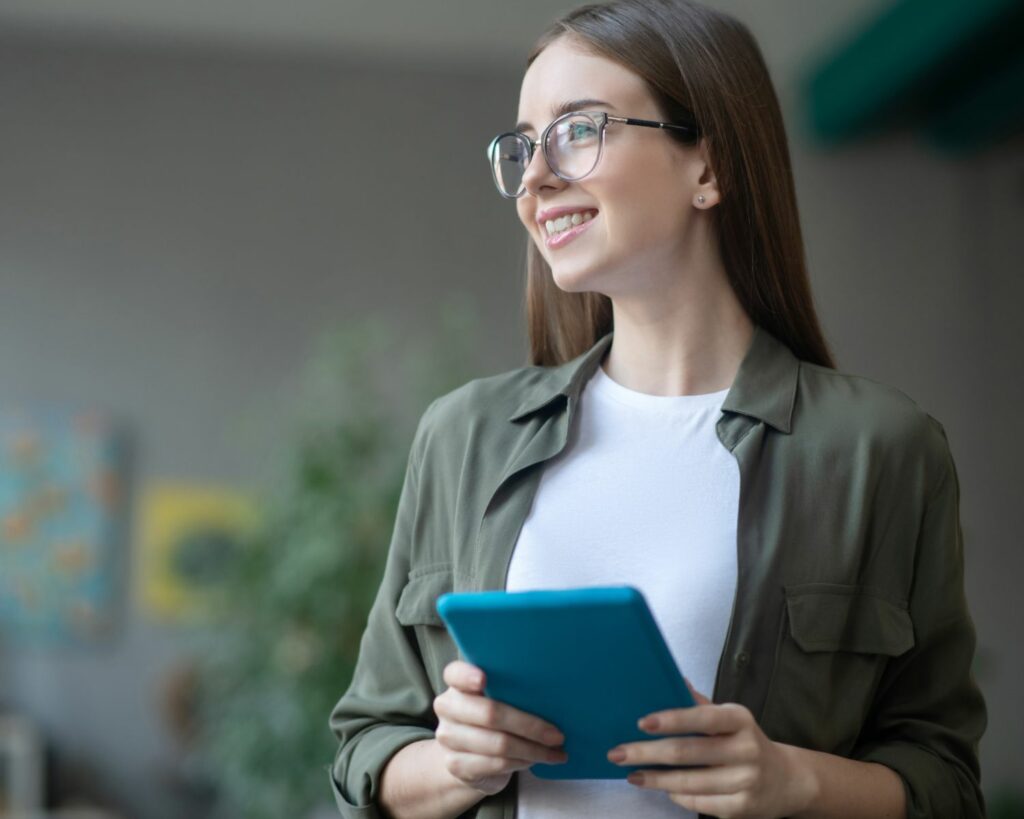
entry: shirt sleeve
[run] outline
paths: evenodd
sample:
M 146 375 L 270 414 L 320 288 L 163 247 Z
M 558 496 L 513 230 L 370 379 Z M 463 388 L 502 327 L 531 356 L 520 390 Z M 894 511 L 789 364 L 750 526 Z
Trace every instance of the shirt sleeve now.
M 330 785 L 342 816 L 361 819 L 382 819 L 385 815 L 378 805 L 381 772 L 392 756 L 405 745 L 423 739 L 433 738 L 437 720 L 433 710 L 434 695 L 414 635 L 396 620 L 395 609 L 408 575 L 411 543 L 417 517 L 419 469 L 423 450 L 425 420 L 430 411 L 429 407 L 420 420 L 413 442 L 401 493 L 383 578 L 370 612 L 350 685 L 331 712 L 328 725 L 340 741 L 330 773 Z
M 908 819 L 972 818 L 985 816 L 978 758 L 978 743 L 987 723 L 986 705 L 970 670 L 975 650 L 975 631 L 964 593 L 963 542 L 959 513 L 960 485 L 943 427 L 929 415 L 937 457 L 928 459 L 929 465 L 936 464 L 937 482 L 925 506 L 915 556 L 915 573 L 909 603 L 915 638 L 914 648 L 889 662 L 879 686 L 871 714 L 851 757 L 888 766 L 901 776 L 905 788 Z

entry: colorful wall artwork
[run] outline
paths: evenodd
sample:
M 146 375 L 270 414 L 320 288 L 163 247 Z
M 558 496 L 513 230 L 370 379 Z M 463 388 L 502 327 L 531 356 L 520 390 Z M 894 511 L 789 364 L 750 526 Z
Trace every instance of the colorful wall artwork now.
M 125 514 L 125 439 L 105 413 L 39 405 L 21 408 L 0 408 L 0 629 L 16 638 L 88 639 L 103 634 L 113 619 L 118 573 L 124 554 L 123 529 Z
M 224 486 L 183 483 L 159 482 L 146 487 L 141 505 L 137 580 L 141 603 L 148 612 L 161 619 L 179 621 L 202 621 L 215 617 L 219 591 L 230 563 L 244 546 L 244 540 L 261 524 L 257 504 L 246 494 Z

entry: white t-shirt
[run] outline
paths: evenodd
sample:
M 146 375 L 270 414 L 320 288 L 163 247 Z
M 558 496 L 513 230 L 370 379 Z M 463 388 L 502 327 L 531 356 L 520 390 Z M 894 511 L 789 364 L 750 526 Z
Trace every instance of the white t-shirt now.
M 703 395 L 657 396 L 630 390 L 611 379 L 601 365 L 585 386 L 565 450 L 545 464 L 538 489 L 513 551 L 506 584 L 508 591 L 630 584 L 642 591 L 682 673 L 699 692 L 711 696 L 734 600 L 737 576 L 738 463 L 717 437 L 715 425 L 728 389 Z M 571 817 L 630 816 L 671 819 L 697 815 L 671 802 L 665 792 L 638 788 L 623 780 L 543 780 L 524 770 L 519 775 L 517 819 L 567 819 Z

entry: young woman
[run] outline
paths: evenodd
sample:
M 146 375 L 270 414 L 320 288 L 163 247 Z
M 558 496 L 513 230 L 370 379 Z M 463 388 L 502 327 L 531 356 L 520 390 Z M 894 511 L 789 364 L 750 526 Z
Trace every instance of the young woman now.
M 330 717 L 340 744 L 331 779 L 341 814 L 352 817 L 782 817 L 983 817 L 976 746 L 986 723 L 985 705 L 969 671 L 976 637 L 965 602 L 957 475 L 942 426 L 899 390 L 835 370 L 812 305 L 782 117 L 760 50 L 744 25 L 688 0 L 620 0 L 572 11 L 545 33 L 528 59 L 515 130 L 495 138 L 489 152 L 499 193 L 513 199 L 529 238 L 527 298 L 532 366 L 473 381 L 433 402 L 417 428 L 383 582 L 367 624 L 355 677 Z M 609 759 L 629 766 L 678 766 L 613 781 L 549 781 L 531 775 L 531 764 L 565 759 L 557 726 L 485 697 L 482 671 L 461 661 L 433 606 L 449 590 L 552 588 L 625 583 L 642 590 L 700 704 L 648 716 L 649 739 L 609 750 Z

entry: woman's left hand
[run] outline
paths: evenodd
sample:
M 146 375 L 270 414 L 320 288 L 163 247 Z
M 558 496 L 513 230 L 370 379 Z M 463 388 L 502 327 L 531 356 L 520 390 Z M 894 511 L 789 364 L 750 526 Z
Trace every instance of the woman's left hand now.
M 656 712 L 639 721 L 640 728 L 648 733 L 672 735 L 698 733 L 708 736 L 676 736 L 622 744 L 609 752 L 609 760 L 625 766 L 662 765 L 703 765 L 708 767 L 689 770 L 641 770 L 630 773 L 629 782 L 640 787 L 666 791 L 673 802 L 684 808 L 718 817 L 779 817 L 792 815 L 804 809 L 810 800 L 813 786 L 810 772 L 799 761 L 798 749 L 772 741 L 766 737 L 747 707 L 734 703 L 715 705 L 686 682 L 698 705 L 692 707 Z M 626 752 L 622 760 L 611 758 L 615 751 Z

